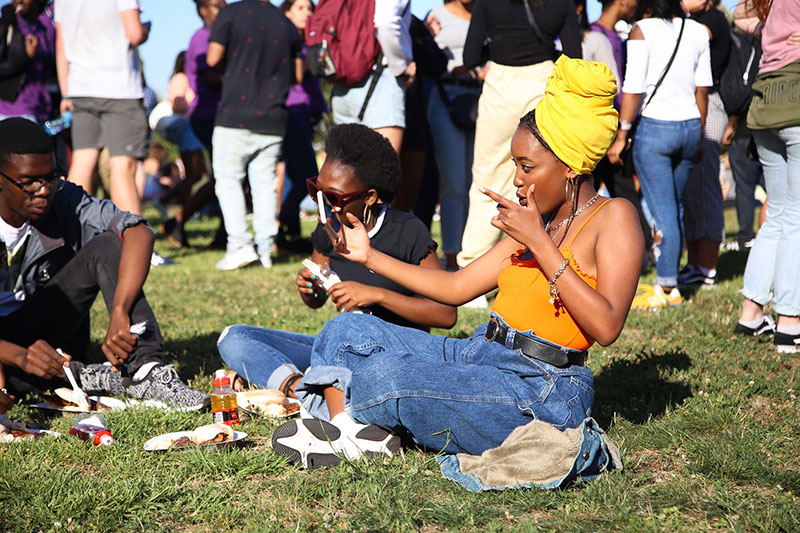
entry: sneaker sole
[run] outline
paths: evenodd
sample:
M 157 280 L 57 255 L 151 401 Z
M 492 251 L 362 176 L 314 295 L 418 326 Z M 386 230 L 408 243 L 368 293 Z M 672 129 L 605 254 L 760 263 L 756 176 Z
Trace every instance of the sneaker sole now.
M 222 267 L 218 265 L 215 265 L 215 269 L 223 271 L 230 271 L 237 270 L 244 267 L 248 266 L 259 261 L 258 257 L 254 258 L 254 259 L 246 261 L 240 263 L 236 266 L 230 267 Z
M 273 449 L 275 453 L 286 458 L 290 462 L 301 466 L 309 470 L 325 467 L 331 467 L 339 465 L 342 457 L 332 452 L 328 443 L 328 452 L 321 446 L 317 449 L 304 453 L 300 450 L 286 444 L 282 444 L 279 440 L 299 436 L 302 440 L 302 433 L 306 432 L 319 441 L 326 443 L 338 440 L 341 436 L 341 432 L 332 424 L 316 419 L 302 419 L 288 422 L 281 425 L 274 431 L 271 440 Z
M 790 345 L 774 345 L 775 350 L 779 353 L 791 354 L 796 353 L 800 353 L 800 346 Z

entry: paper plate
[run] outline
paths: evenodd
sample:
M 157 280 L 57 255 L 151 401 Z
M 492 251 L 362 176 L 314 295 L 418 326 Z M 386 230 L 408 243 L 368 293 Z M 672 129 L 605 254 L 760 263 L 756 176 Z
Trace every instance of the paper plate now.
M 33 440 L 46 436 L 59 437 L 62 435 L 60 433 L 55 431 L 49 430 L 42 430 L 31 428 L 24 428 L 24 430 L 34 435 L 33 436 L 19 437 L 15 437 L 10 440 L 5 440 L 5 435 L 9 434 L 0 434 L 0 443 L 11 442 L 15 442 L 32 439 Z
M 201 444 L 175 448 L 171 446 L 165 447 L 158 447 L 159 441 L 163 440 L 176 440 L 182 437 L 190 437 L 192 431 L 180 431 L 159 435 L 150 439 L 143 445 L 143 449 L 150 452 L 157 451 L 166 451 L 172 449 L 180 451 L 186 451 L 194 449 L 210 447 L 222 447 L 234 444 L 246 438 L 248 434 L 244 432 L 234 431 L 233 439 L 224 442 Z
M 40 409 L 74 413 L 80 413 L 97 412 L 101 413 L 104 411 L 92 411 L 76 406 L 62 406 L 51 403 L 49 401 L 46 401 L 31 405 L 32 407 Z M 89 395 L 89 399 L 103 404 L 111 408 L 111 410 L 124 410 L 131 404 L 113 397 Z

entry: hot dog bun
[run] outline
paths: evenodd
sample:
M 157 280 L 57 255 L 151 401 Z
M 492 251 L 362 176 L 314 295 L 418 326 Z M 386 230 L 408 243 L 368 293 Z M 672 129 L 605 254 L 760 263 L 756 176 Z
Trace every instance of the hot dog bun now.
M 229 426 L 225 424 L 209 424 L 207 425 L 201 426 L 192 431 L 190 438 L 191 441 L 196 444 L 204 444 L 222 442 L 233 439 L 234 433 L 233 429 Z

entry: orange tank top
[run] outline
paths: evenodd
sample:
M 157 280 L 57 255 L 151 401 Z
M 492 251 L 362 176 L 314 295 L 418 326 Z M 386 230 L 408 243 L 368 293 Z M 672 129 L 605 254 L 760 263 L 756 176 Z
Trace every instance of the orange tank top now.
M 535 258 L 524 260 L 520 258 L 526 250 L 520 249 L 511 259 L 511 264 L 499 274 L 498 281 L 499 292 L 491 309 L 501 316 L 509 326 L 519 331 L 532 330 L 536 335 L 559 345 L 579 350 L 588 349 L 595 341 L 576 324 L 565 307 L 557 302 L 550 305 L 549 286 L 548 281 Z M 598 286 L 596 277 L 583 272 L 574 257 L 571 248 L 575 239 L 586 225 L 610 200 L 606 200 L 586 219 L 566 246 L 560 250 L 565 259 L 569 259 L 571 268 L 594 290 Z

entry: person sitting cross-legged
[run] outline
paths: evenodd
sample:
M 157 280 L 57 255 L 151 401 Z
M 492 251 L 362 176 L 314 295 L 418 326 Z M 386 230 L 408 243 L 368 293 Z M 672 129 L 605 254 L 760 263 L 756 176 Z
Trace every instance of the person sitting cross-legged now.
M 396 433 L 409 432 L 417 444 L 439 452 L 479 454 L 500 444 L 517 428 L 537 419 L 561 430 L 579 427 L 590 414 L 594 396 L 592 371 L 585 366 L 586 350 L 595 343 L 612 344 L 622 331 L 637 285 L 644 245 L 636 209 L 625 199 L 603 199 L 594 188 L 590 173 L 605 154 L 615 135 L 618 117 L 612 103 L 616 92 L 616 81 L 605 64 L 561 57 L 548 80 L 543 100 L 519 121 L 510 143 L 515 167 L 516 202 L 487 189 L 482 190 L 498 207 L 491 224 L 508 236 L 460 271 L 450 272 L 403 263 L 372 247 L 365 226 L 349 212 L 338 251 L 344 257 L 423 296 L 449 305 L 460 305 L 499 287 L 490 319 L 469 338 L 446 338 L 384 322 L 374 316 L 345 313 L 330 320 L 313 341 L 309 368 L 292 389 L 309 414 L 316 418 L 291 421 L 278 427 L 271 438 L 275 452 L 307 468 L 337 464 L 343 455 L 351 459 L 370 454 L 394 454 L 400 446 Z
M 149 269 L 155 235 L 141 216 L 119 210 L 111 201 L 94 198 L 74 184 L 63 181 L 56 169 L 51 139 L 39 125 L 20 117 L 0 121 L 0 235 L 2 260 L 0 264 L 0 367 L 4 370 L 6 387 L 14 397 L 33 389 L 45 390 L 63 386 L 64 365 L 69 365 L 84 392 L 158 400 L 178 409 L 199 409 L 208 404 L 208 396 L 185 386 L 172 367 L 163 365 L 164 353 L 163 342 L 157 321 L 142 291 Z M 76 361 L 85 353 L 89 338 L 89 312 L 98 292 L 102 294 L 109 312 L 109 323 L 101 348 L 110 364 L 84 364 Z M 137 336 L 130 332 L 131 325 L 144 323 L 144 331 Z

